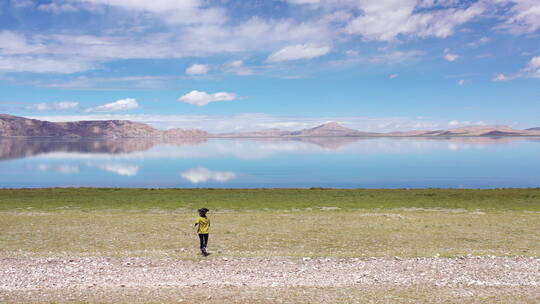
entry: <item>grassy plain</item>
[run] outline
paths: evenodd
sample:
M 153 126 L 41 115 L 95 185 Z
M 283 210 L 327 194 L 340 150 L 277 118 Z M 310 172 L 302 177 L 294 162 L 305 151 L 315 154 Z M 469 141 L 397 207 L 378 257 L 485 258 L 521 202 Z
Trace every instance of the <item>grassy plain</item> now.
M 393 256 L 413 257 L 417 256 L 502 255 L 540 256 L 540 189 L 452 190 L 430 189 L 408 190 L 264 189 L 256 190 L 198 189 L 57 189 L 0 190 L 0 253 L 5 256 L 20 254 L 55 255 L 69 254 L 82 255 L 125 255 L 194 257 L 197 250 L 197 239 L 191 225 L 196 216 L 195 209 L 201 206 L 210 207 L 212 223 L 210 247 L 214 252 L 229 256 Z
M 485 190 L 463 189 L 325 189 L 318 188 L 312 189 L 152 189 L 108 188 L 46 188 L 42 189 L 0 189 L 0 210 L 9 211 L 25 209 L 52 211 L 61 209 L 94 210 L 114 209 L 121 210 L 173 210 L 182 209 L 191 210 L 205 206 L 212 210 L 285 210 L 330 207 L 337 207 L 343 209 L 356 209 L 437 208 L 448 209 L 518 211 L 540 211 L 540 188 L 524 189 L 491 189 Z

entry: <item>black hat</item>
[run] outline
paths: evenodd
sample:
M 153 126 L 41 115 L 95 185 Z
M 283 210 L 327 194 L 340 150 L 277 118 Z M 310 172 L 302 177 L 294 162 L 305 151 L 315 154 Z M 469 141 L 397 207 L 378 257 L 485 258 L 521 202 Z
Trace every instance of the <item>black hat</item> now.
M 199 212 L 205 213 L 209 211 L 209 209 L 205 208 L 202 208 L 198 209 L 198 213 Z

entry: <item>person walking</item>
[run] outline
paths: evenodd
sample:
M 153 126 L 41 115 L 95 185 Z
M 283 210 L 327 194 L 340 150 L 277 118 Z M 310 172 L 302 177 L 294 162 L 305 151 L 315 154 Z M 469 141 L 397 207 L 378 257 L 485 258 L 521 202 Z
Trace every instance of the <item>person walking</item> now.
M 208 256 L 209 254 L 207 250 L 208 239 L 209 233 L 210 221 L 207 216 L 207 212 L 210 210 L 206 208 L 200 208 L 202 209 L 198 209 L 199 216 L 195 222 L 194 228 L 195 227 L 197 227 L 197 231 L 200 241 L 200 246 L 201 254 L 204 256 Z

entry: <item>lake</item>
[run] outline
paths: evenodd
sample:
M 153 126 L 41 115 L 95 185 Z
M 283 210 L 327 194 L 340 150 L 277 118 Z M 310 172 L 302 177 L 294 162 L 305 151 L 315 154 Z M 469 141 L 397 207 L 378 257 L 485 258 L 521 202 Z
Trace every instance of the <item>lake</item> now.
M 463 188 L 540 187 L 540 138 L 510 137 L 454 137 L 450 138 L 328 138 L 266 139 L 189 139 L 164 142 L 140 139 L 106 140 L 81 139 L 77 140 L 0 138 L 0 188 L 14 188 L 83 186 L 102 187 L 190 187 L 251 188 L 284 187 L 391 188 L 422 188 L 426 187 Z

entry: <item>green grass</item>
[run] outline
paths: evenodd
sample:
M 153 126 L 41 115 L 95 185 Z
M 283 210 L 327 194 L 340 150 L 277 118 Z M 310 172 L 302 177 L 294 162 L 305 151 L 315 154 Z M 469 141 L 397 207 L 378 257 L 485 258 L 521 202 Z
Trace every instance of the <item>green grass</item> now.
M 279 211 L 219 212 L 210 214 L 211 222 L 210 249 L 218 256 L 326 256 L 349 257 L 392 256 L 410 257 L 439 255 L 443 256 L 482 255 L 513 256 L 540 256 L 540 212 L 494 211 L 488 212 L 437 210 L 350 210 L 313 210 L 309 211 Z M 182 212 L 94 211 L 69 210 L 58 212 L 0 212 L 0 255 L 15 256 L 22 254 L 40 255 L 113 256 L 149 256 L 187 258 L 195 258 L 198 250 L 198 239 L 192 226 L 197 214 Z
M 93 210 L 115 209 L 122 210 L 148 210 L 159 209 L 163 210 L 196 209 L 205 206 L 212 210 L 284 210 L 329 207 L 348 209 L 444 208 L 442 209 L 533 211 L 540 211 L 540 188 L 528 189 L 493 189 L 487 190 L 443 189 L 357 189 L 353 190 L 339 189 L 143 189 L 109 188 L 47 188 L 45 189 L 0 189 L 0 210 L 6 211 L 28 209 L 46 211 L 62 209 Z
M 36 189 L 0 190 L 0 254 L 11 256 L 21 253 L 44 255 L 57 255 L 61 254 L 121 256 L 138 255 L 176 256 L 182 258 L 194 257 L 197 250 L 197 238 L 191 227 L 196 215 L 195 209 L 205 206 L 211 209 L 212 228 L 210 242 L 212 249 L 225 255 L 236 256 L 412 256 L 504 255 L 540 256 L 540 189 L 500 189 L 486 190 L 434 189 L 399 190 L 279 189 L 139 189 L 54 188 L 50 189 Z

